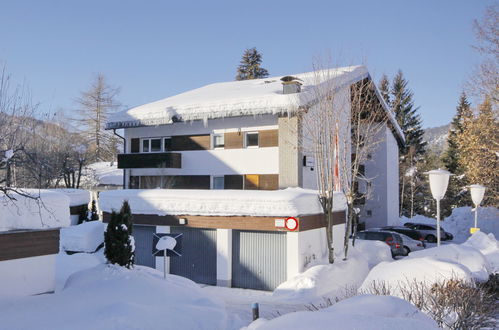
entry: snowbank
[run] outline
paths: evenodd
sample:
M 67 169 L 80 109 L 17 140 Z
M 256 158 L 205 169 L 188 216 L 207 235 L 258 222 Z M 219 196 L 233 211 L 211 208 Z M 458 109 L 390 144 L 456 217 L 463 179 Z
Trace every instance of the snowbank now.
M 69 209 L 70 199 L 63 193 L 54 191 L 33 189 L 22 189 L 22 193 L 30 196 L 34 198 L 28 198 L 16 193 L 9 193 L 15 200 L 10 199 L 2 193 L 0 193 L 0 231 L 4 231 L 22 229 L 41 229 L 65 227 L 70 225 L 70 213 Z
M 446 261 L 448 260 L 462 265 L 468 268 L 473 278 L 479 281 L 487 281 L 489 277 L 489 271 L 490 267 L 487 261 L 481 252 L 473 247 L 455 244 L 450 244 L 446 245 L 441 245 L 441 246 L 413 252 L 409 253 L 409 258 L 433 257 L 437 259 Z
M 139 266 L 132 270 L 110 265 L 99 265 L 94 268 L 79 272 L 70 276 L 64 289 L 59 293 L 25 298 L 15 301 L 0 302 L 0 318 L 4 329 L 73 329 L 226 329 L 227 317 L 224 304 L 207 295 L 200 287 L 190 280 L 172 275 L 165 280 L 160 272 Z
M 80 271 L 87 269 L 92 268 L 98 265 L 106 263 L 107 261 L 103 253 L 103 249 L 102 249 L 95 253 L 77 253 L 69 255 L 63 251 L 58 254 L 56 258 L 55 287 L 55 292 L 59 292 L 63 289 L 68 278 L 73 274 Z
M 346 296 L 349 291 L 357 289 L 369 272 L 368 265 L 366 259 L 361 255 L 352 253 L 348 260 L 344 261 L 339 258 L 332 264 L 320 265 L 314 266 L 278 286 L 273 293 L 273 297 L 280 300 L 294 300 L 306 302 L 313 302 L 322 301 L 323 297 L 331 298 L 333 301 L 336 297 L 340 299 Z
M 369 273 L 359 289 L 359 292 L 369 293 L 371 288 L 375 285 L 384 284 L 390 287 L 392 295 L 402 297 L 400 289 L 414 281 L 419 282 L 423 282 L 429 285 L 451 279 L 467 281 L 471 281 L 472 275 L 468 268 L 460 264 L 449 261 L 440 260 L 430 257 L 422 257 L 420 258 L 407 258 L 391 262 L 383 262 L 374 267 Z
M 316 191 L 297 188 L 289 188 L 284 190 L 272 191 L 232 190 L 211 190 L 149 189 L 142 190 L 136 189 L 105 191 L 99 194 L 99 204 L 102 211 L 107 212 L 120 209 L 124 200 L 128 200 L 133 214 L 183 215 L 230 216 L 299 216 L 323 213 Z M 346 208 L 346 201 L 344 195 L 340 193 L 335 193 L 335 210 L 342 210 Z
M 378 264 L 385 261 L 393 261 L 390 248 L 385 242 L 355 239 L 355 248 L 356 252 L 362 255 L 367 259 L 368 263 L 369 269 L 371 269 Z
M 60 192 L 64 194 L 70 198 L 70 206 L 74 206 L 87 205 L 90 203 L 91 198 L 91 194 L 89 191 L 81 189 L 72 189 L 66 188 L 64 189 L 49 189 L 52 191 Z
M 436 322 L 431 319 L 408 302 L 399 298 L 388 296 L 360 295 L 339 302 L 330 307 L 321 310 L 316 312 L 297 312 L 287 314 L 269 321 L 258 320 L 249 325 L 247 329 L 269 330 L 272 329 L 291 329 L 296 330 L 329 329 L 337 327 L 343 329 L 371 329 L 375 330 L 384 329 L 412 329 L 416 330 L 423 329 L 438 329 Z
M 478 231 L 473 234 L 462 246 L 467 246 L 472 247 L 480 251 L 484 256 L 487 260 L 489 264 L 491 273 L 499 273 L 499 242 L 495 238 L 495 237 L 492 233 L 488 234 Z
M 105 225 L 99 221 L 90 221 L 82 223 L 82 224 L 61 229 L 61 233 L 60 237 L 61 241 L 61 248 L 66 251 L 90 252 L 94 252 L 97 248 L 104 240 L 104 229 Z
M 469 229 L 474 226 L 474 212 L 471 211 L 471 207 L 460 207 L 452 209 L 452 214 L 441 222 L 442 229 L 443 228 L 454 235 L 454 242 L 458 243 L 462 243 L 470 237 Z M 494 207 L 480 207 L 478 211 L 478 226 L 483 233 L 493 233 L 495 237 L 499 237 L 499 209 Z M 407 222 L 412 222 L 436 225 L 436 220 L 433 218 L 428 218 L 421 215 L 417 215 L 412 218 L 401 217 L 400 221 L 402 225 Z
M 87 165 L 83 170 L 82 181 L 82 186 L 89 188 L 94 187 L 101 185 L 123 186 L 123 169 L 117 169 L 117 162 L 99 162 L 91 164 Z

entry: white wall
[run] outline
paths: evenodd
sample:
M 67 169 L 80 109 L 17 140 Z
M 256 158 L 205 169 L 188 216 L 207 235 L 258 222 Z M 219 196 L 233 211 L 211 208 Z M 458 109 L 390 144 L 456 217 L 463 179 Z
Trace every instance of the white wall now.
M 267 147 L 265 148 L 231 149 L 223 149 L 188 151 L 179 151 L 182 155 L 182 164 L 180 169 L 169 168 L 165 169 L 132 169 L 127 171 L 128 175 L 136 176 L 145 175 L 219 175 L 242 174 L 279 174 L 279 154 L 278 147 Z M 196 134 L 206 134 L 271 129 L 277 129 L 277 116 L 264 115 L 255 117 L 251 116 L 209 120 L 206 127 L 201 121 L 149 127 L 130 128 L 125 130 L 125 136 L 127 140 L 127 150 L 130 151 L 130 138 L 153 137 Z
M 2 261 L 0 261 L 0 297 L 33 295 L 43 293 L 54 291 L 55 287 L 56 254 L 48 255 Z
M 399 150 L 397 142 L 392 132 L 387 128 L 387 225 L 399 225 Z

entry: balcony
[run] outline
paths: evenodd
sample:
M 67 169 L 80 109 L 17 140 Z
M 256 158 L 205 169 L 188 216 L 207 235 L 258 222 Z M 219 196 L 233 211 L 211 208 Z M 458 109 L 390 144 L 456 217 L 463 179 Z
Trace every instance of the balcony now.
M 135 168 L 181 168 L 181 153 L 164 152 L 162 153 L 138 153 L 118 154 L 118 168 L 126 169 Z

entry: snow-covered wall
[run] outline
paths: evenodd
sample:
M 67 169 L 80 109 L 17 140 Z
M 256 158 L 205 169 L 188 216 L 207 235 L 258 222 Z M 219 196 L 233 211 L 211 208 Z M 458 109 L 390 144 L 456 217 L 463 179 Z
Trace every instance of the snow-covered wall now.
M 70 226 L 70 199 L 67 195 L 60 192 L 46 190 L 30 189 L 22 189 L 23 193 L 31 196 L 34 198 L 28 198 L 15 193 L 10 194 L 17 200 L 10 199 L 3 194 L 0 194 L 0 231 L 4 231 L 22 229 L 41 229 L 65 227 Z
M 2 261 L 0 261 L 0 297 L 19 296 L 26 296 L 54 291 L 55 287 L 56 255 L 48 255 Z

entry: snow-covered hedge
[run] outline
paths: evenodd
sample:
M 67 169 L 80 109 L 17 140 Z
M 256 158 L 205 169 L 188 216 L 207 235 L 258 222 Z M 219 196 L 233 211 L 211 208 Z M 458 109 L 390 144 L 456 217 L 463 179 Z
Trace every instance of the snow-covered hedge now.
M 21 229 L 44 229 L 70 226 L 70 212 L 69 208 L 70 202 L 70 198 L 66 195 L 60 192 L 47 190 L 29 189 L 22 189 L 23 194 L 31 196 L 32 198 L 25 197 L 19 194 L 13 193 L 9 195 L 16 200 L 12 200 L 2 193 L 0 193 L 0 231 L 16 230 Z
M 61 243 L 61 248 L 66 251 L 85 252 L 94 252 L 100 244 L 102 244 L 104 240 L 104 229 L 105 225 L 100 221 L 83 222 L 82 224 L 61 229 L 61 233 L 60 237 Z
M 323 213 L 316 191 L 297 188 L 289 188 L 284 190 L 270 191 L 236 190 L 206 190 L 154 189 L 135 189 L 104 191 L 99 194 L 99 206 L 105 213 L 120 209 L 124 200 L 128 200 L 133 214 L 180 215 L 233 216 L 299 216 Z M 335 210 L 344 210 L 346 206 L 346 200 L 343 194 L 337 192 L 334 197 Z

